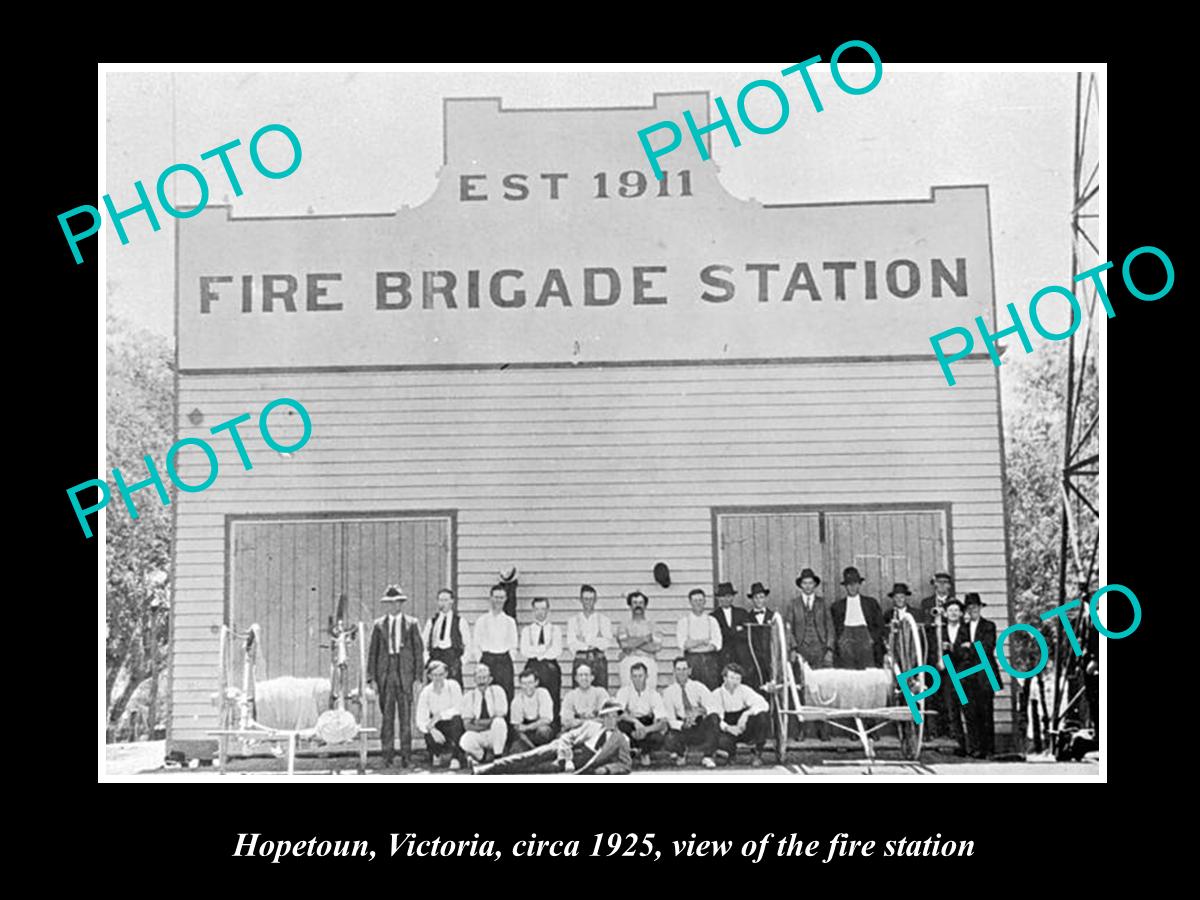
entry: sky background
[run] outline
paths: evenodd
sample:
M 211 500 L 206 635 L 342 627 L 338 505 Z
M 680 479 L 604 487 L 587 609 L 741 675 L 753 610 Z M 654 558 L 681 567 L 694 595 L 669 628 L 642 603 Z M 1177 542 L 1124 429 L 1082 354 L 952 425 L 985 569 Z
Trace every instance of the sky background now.
M 210 203 L 230 203 L 233 217 L 380 212 L 421 204 L 433 192 L 442 160 L 442 98 L 495 95 L 508 107 L 649 106 L 655 91 L 707 91 L 733 106 L 740 88 L 753 78 L 774 78 L 788 91 L 792 113 L 782 129 L 767 136 L 741 131 L 743 146 L 734 149 L 723 134 L 714 132 L 714 156 L 724 188 L 734 196 L 772 203 L 927 198 L 933 185 L 988 184 L 990 192 L 998 309 L 1014 301 L 1023 312 L 1032 293 L 1049 284 L 1070 284 L 1075 77 L 1073 73 L 936 73 L 889 71 L 885 59 L 885 76 L 871 93 L 854 97 L 837 89 L 823 66 L 811 70 L 825 111 L 814 113 L 796 76 L 777 75 L 788 63 L 737 72 L 555 73 L 106 73 L 106 184 L 119 210 L 137 202 L 132 183 L 139 178 L 152 194 L 159 173 L 174 162 L 190 162 L 210 175 L 216 161 L 201 163 L 199 154 L 238 137 L 244 195 L 234 199 L 223 175 L 212 174 Z M 122 246 L 105 224 L 109 310 L 173 341 L 174 228 L 160 210 L 164 228 L 152 233 L 143 214 L 126 221 L 131 243 Z M 257 177 L 244 153 L 251 134 L 267 122 L 284 122 L 300 136 L 304 161 L 294 174 L 273 182 Z M 200 199 L 193 178 L 175 177 L 168 191 L 180 206 Z M 1002 373 L 1025 357 L 1020 352 L 1007 356 Z M 846 74 L 850 83 L 865 83 L 867 76 Z

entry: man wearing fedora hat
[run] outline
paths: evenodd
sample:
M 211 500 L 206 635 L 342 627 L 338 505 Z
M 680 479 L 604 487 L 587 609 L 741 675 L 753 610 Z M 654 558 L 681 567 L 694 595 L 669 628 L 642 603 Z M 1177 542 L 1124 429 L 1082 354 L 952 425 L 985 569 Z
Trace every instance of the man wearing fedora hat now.
M 367 662 L 367 682 L 376 689 L 382 714 L 380 734 L 383 763 L 385 767 L 392 765 L 395 751 L 394 740 L 394 724 L 398 717 L 400 726 L 400 766 L 407 767 L 410 763 L 412 736 L 412 700 L 414 685 L 421 684 L 424 655 L 418 620 L 402 612 L 408 597 L 397 585 L 389 585 L 381 598 L 387 612 L 373 623 Z
M 717 585 L 714 597 L 715 603 L 712 613 L 720 628 L 722 637 L 722 645 L 717 664 L 722 668 L 731 663 L 736 663 L 745 670 L 748 665 L 752 667 L 746 627 L 750 617 L 744 608 L 733 605 L 733 599 L 738 593 L 731 582 L 722 582 Z
M 937 666 L 941 655 L 941 647 L 944 639 L 945 619 L 943 612 L 947 601 L 954 596 L 954 580 L 948 572 L 936 572 L 930 580 L 934 593 L 922 598 L 919 608 L 926 631 L 926 642 L 929 658 L 926 663 Z M 950 720 L 945 708 L 943 692 L 937 691 L 929 700 L 929 705 L 935 714 L 929 718 L 928 732 L 934 737 L 943 737 L 950 734 Z
M 771 590 L 759 582 L 755 582 L 750 588 L 751 608 L 747 613 L 746 630 L 751 666 L 746 669 L 745 682 L 749 688 L 760 689 L 765 684 L 776 682 L 777 673 L 773 667 L 778 651 L 778 632 L 775 624 L 780 614 L 766 605 Z
M 859 594 L 863 578 L 855 567 L 851 566 L 844 569 L 842 584 L 846 591 L 845 596 L 834 602 L 831 611 L 835 635 L 835 663 L 838 668 L 851 669 L 863 669 L 880 666 L 882 660 L 883 618 L 879 603 L 875 598 Z
M 822 595 L 816 593 L 822 579 L 812 569 L 805 567 L 794 581 L 798 590 L 789 605 L 785 622 L 787 628 L 791 663 L 798 673 L 801 659 L 813 669 L 832 667 L 834 659 L 835 635 L 828 603 Z M 823 722 L 806 722 L 801 725 L 803 735 L 810 738 L 815 736 L 823 740 L 828 740 L 828 726 Z
M 966 721 L 966 749 L 970 755 L 979 758 L 986 758 L 994 754 L 994 728 L 993 707 L 994 691 L 985 672 L 976 672 L 964 678 L 963 687 L 969 701 L 964 710 Z M 967 592 L 963 597 L 969 641 L 974 655 L 974 642 L 980 642 L 984 650 L 985 656 L 999 680 L 1001 676 L 994 653 L 998 631 L 994 622 L 982 617 L 982 607 L 984 603 L 977 592 Z M 967 666 L 979 664 L 977 658 Z

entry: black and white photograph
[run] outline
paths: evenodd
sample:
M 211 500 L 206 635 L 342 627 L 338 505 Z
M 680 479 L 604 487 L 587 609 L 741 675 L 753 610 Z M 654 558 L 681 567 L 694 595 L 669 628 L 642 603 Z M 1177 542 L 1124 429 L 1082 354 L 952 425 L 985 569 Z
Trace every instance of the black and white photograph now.
M 100 260 L 102 297 L 102 456 L 96 480 L 67 491 L 82 537 L 100 544 L 104 630 L 101 782 L 556 782 L 599 776 L 618 783 L 1107 782 L 1104 646 L 1129 635 L 1132 590 L 1105 582 L 1103 479 L 1105 328 L 1112 312 L 1105 286 L 1152 296 L 1172 269 L 1161 249 L 1106 246 L 1106 66 L 893 64 L 863 40 L 810 48 L 820 62 L 743 65 L 254 66 L 105 64 L 99 75 L 103 198 L 61 222 L 68 254 Z

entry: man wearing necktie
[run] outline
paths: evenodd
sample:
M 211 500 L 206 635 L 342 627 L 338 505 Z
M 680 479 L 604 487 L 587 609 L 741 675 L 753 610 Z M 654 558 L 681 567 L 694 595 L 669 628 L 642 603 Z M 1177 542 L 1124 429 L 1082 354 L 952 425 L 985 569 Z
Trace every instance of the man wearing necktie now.
M 474 762 L 486 761 L 488 755 L 499 756 L 503 754 L 508 738 L 508 703 L 503 689 L 492 681 L 491 672 L 485 663 L 477 663 L 475 670 L 475 687 L 465 695 L 463 703 L 464 733 L 460 740 L 460 746 L 466 755 Z
M 389 585 L 381 599 L 388 611 L 374 622 L 368 654 L 367 683 L 376 689 L 382 714 L 380 733 L 383 762 L 385 767 L 392 765 L 395 751 L 394 740 L 394 722 L 398 716 L 400 725 L 400 767 L 407 767 L 410 763 L 412 736 L 412 700 L 414 686 L 421 683 L 424 653 L 417 620 L 401 611 L 408 597 L 397 585 Z
M 532 600 L 533 621 L 523 629 L 520 641 L 520 653 L 526 660 L 526 668 L 536 672 L 539 685 L 549 693 L 553 708 L 552 730 L 557 731 L 560 722 L 561 696 L 561 669 L 558 660 L 562 652 L 562 631 L 548 619 L 549 599 L 539 596 Z
M 449 679 L 462 684 L 462 659 L 469 646 L 470 638 L 466 620 L 456 611 L 454 594 L 450 589 L 444 588 L 437 593 L 437 612 L 426 624 L 422 632 L 422 638 L 426 651 L 426 663 L 435 660 L 443 662 L 447 666 Z
M 760 582 L 754 582 L 749 591 L 751 604 L 746 625 L 747 639 L 749 645 L 751 666 L 745 671 L 745 685 L 758 691 L 765 684 L 775 682 L 774 660 L 778 651 L 778 630 L 774 622 L 780 615 L 766 605 L 770 590 Z
M 821 579 L 812 568 L 805 567 L 794 581 L 798 589 L 787 609 L 785 622 L 789 644 L 789 656 L 797 681 L 801 680 L 801 661 L 813 669 L 832 668 L 834 659 L 835 635 L 829 604 L 823 596 L 817 593 Z M 802 737 L 829 740 L 829 729 L 824 721 L 798 723 Z

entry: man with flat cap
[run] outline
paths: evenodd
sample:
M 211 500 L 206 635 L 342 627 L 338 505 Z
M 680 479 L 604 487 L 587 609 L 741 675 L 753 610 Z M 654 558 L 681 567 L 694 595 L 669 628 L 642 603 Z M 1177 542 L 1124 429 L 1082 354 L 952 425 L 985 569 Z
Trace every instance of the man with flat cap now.
M 857 569 L 852 566 L 844 570 L 842 583 L 846 595 L 834 602 L 830 611 L 835 633 L 835 664 L 837 668 L 860 670 L 880 666 L 882 661 L 883 619 L 878 601 L 874 597 L 860 595 L 862 578 Z
M 380 734 L 383 763 L 385 767 L 392 765 L 394 757 L 394 725 L 397 716 L 400 724 L 400 767 L 407 767 L 410 763 L 412 736 L 412 699 L 415 685 L 421 685 L 424 655 L 418 620 L 401 611 L 409 598 L 397 585 L 388 585 L 381 600 L 387 612 L 373 623 L 367 662 L 367 681 L 377 692 L 382 715 Z
M 995 692 L 985 672 L 978 672 L 967 676 L 962 687 L 968 698 L 968 704 L 964 709 L 966 721 L 966 750 L 972 757 L 986 758 L 994 754 L 994 731 L 993 704 Z M 963 598 L 966 615 L 966 625 L 973 658 L 968 667 L 978 664 L 977 653 L 973 650 L 975 641 L 981 642 L 987 660 L 1001 683 L 1001 672 L 995 657 L 997 631 L 995 623 L 982 616 L 983 601 L 977 592 L 967 592 Z
M 746 626 L 749 619 L 748 613 L 743 608 L 733 605 L 733 599 L 738 593 L 731 582 L 722 582 L 717 585 L 714 597 L 715 605 L 712 615 L 717 621 L 721 631 L 722 643 L 717 662 L 720 669 L 731 663 L 737 663 L 745 670 L 747 665 L 751 665 Z

